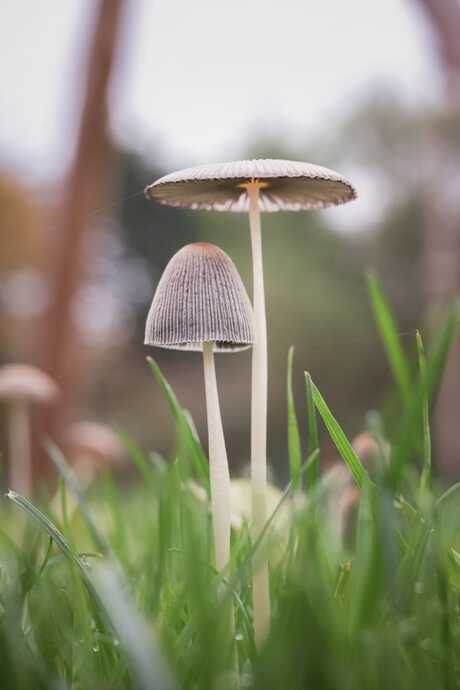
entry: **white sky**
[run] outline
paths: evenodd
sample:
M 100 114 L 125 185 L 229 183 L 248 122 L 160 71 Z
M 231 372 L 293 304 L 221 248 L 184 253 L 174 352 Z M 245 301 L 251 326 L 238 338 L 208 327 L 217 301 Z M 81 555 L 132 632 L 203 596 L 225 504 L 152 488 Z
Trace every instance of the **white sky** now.
M 372 86 L 383 82 L 397 89 L 408 103 L 426 102 L 435 96 L 432 54 L 414 2 L 398 0 L 283 0 L 163 0 L 130 0 L 127 7 L 112 106 L 112 121 L 117 136 L 128 145 L 178 167 L 206 161 L 230 159 L 242 153 L 252 138 L 264 132 L 281 135 L 291 146 L 335 127 Z M 76 120 L 83 45 L 96 0 L 0 0 L 0 164 L 12 166 L 27 179 L 45 181 L 61 173 L 69 159 Z

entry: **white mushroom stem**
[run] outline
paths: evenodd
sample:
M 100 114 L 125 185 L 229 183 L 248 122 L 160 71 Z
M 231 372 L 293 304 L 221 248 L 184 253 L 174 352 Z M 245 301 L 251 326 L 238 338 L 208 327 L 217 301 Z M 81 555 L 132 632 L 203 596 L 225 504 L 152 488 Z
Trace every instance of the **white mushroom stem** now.
M 255 331 L 255 341 L 252 354 L 251 438 L 251 469 L 253 533 L 254 541 L 258 539 L 266 523 L 267 517 L 266 501 L 267 489 L 267 391 L 268 385 L 267 362 L 267 334 L 265 304 L 262 249 L 259 200 L 259 182 L 252 182 L 247 185 L 249 200 L 249 208 L 253 269 L 253 300 Z M 253 574 L 253 611 L 255 639 L 257 646 L 261 645 L 268 632 L 270 620 L 270 607 L 268 563 L 264 556 Z
M 12 401 L 10 406 L 9 421 L 10 480 L 12 489 L 17 492 L 27 497 L 31 495 L 32 485 L 32 474 L 29 421 L 28 404 L 26 400 L 17 399 Z
M 218 393 L 213 347 L 213 342 L 204 342 L 203 347 L 203 354 L 208 433 L 212 515 L 216 565 L 220 572 L 227 566 L 230 558 L 231 514 L 230 491 L 230 477 Z M 238 656 L 234 642 L 235 632 L 234 608 L 230 604 L 229 619 L 229 631 L 232 641 L 232 669 L 235 688 L 239 687 Z
M 203 347 L 203 355 L 208 433 L 212 514 L 216 565 L 219 571 L 225 568 L 228 563 L 230 555 L 231 512 L 230 505 L 230 480 L 227 456 L 220 409 L 216 377 L 213 347 L 213 342 L 204 342 Z

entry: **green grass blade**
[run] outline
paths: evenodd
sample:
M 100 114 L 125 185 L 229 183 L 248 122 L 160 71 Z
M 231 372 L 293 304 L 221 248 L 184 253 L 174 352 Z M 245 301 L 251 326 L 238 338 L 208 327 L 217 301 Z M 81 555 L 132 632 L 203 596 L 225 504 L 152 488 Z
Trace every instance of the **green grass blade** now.
M 364 478 L 367 477 L 367 472 L 351 445 L 342 429 L 330 410 L 313 381 L 311 383 L 313 399 L 316 407 L 340 455 L 348 467 L 356 482 L 360 488 L 363 484 Z
M 153 358 L 147 356 L 147 361 L 168 402 L 177 426 L 179 436 L 189 454 L 198 477 L 203 485 L 209 493 L 209 477 L 208 464 L 204 453 L 187 418 L 172 389 Z
M 382 290 L 376 274 L 371 271 L 367 273 L 367 280 L 368 288 L 374 315 L 387 356 L 390 367 L 399 390 L 404 405 L 410 404 L 411 396 L 411 383 L 410 368 L 406 357 L 401 345 L 392 311 Z
M 84 564 L 77 554 L 73 552 L 64 536 L 45 514 L 40 510 L 26 498 L 11 490 L 5 495 L 17 506 L 29 515 L 48 535 L 67 559 L 76 566 L 82 577 L 84 583 L 89 594 L 97 608 L 107 621 L 107 616 L 101 601 Z
M 107 542 L 97 527 L 94 517 L 74 472 L 66 461 L 64 456 L 55 443 L 49 440 L 44 442 L 44 446 L 48 453 L 53 463 L 62 477 L 77 501 L 83 517 L 96 546 L 102 553 L 106 554 L 110 551 Z
M 288 437 L 288 445 L 290 468 L 290 474 L 293 487 L 296 490 L 301 488 L 301 475 L 302 455 L 301 444 L 292 386 L 292 375 L 294 348 L 290 347 L 288 355 L 287 376 L 287 415 Z
M 312 380 L 309 373 L 305 372 L 306 395 L 307 407 L 308 435 L 308 441 L 307 445 L 309 457 L 314 458 L 309 467 L 306 476 L 307 487 L 311 486 L 312 488 L 316 485 L 319 478 L 320 450 L 315 406 L 313 398 L 312 385 Z
M 427 367 L 423 342 L 420 332 L 417 330 L 416 338 L 420 378 L 422 387 L 422 417 L 423 439 L 423 462 L 420 483 L 420 487 L 421 491 L 425 491 L 428 487 L 431 479 L 431 467 L 432 463 L 431 450 L 431 438 L 429 418 L 429 400 L 427 388 Z

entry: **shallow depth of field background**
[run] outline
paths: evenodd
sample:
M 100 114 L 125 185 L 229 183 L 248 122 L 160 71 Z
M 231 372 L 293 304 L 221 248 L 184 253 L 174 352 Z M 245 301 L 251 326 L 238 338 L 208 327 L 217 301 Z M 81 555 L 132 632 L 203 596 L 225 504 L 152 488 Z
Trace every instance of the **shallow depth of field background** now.
M 335 168 L 355 184 L 361 197 L 349 205 L 319 212 L 263 216 L 269 339 L 269 455 L 276 481 L 283 482 L 287 474 L 285 406 L 286 355 L 290 344 L 295 346 L 295 371 L 299 411 L 304 404 L 302 371 L 308 369 L 350 437 L 364 428 L 366 412 L 381 404 L 392 406 L 390 373 L 373 322 L 364 279 L 365 269 L 376 268 L 410 348 L 416 328 L 435 323 L 438 308 L 457 295 L 460 279 L 460 185 L 459 55 L 448 53 L 449 28 L 460 22 L 458 5 L 446 24 L 432 8 L 450 9 L 448 0 L 371 3 L 264 1 L 226 3 L 134 0 L 122 4 L 110 81 L 103 173 L 74 249 L 75 285 L 65 310 L 70 319 L 58 348 L 66 372 L 63 398 L 58 411 L 61 432 L 69 422 L 87 418 L 103 422 L 132 436 L 144 448 L 171 453 L 175 435 L 167 406 L 145 363 L 146 354 L 152 354 L 194 419 L 203 443 L 206 437 L 201 359 L 197 354 L 146 349 L 143 345 L 144 321 L 156 284 L 168 260 L 184 243 L 207 240 L 222 246 L 233 257 L 251 294 L 250 247 L 247 217 L 229 213 L 186 212 L 159 206 L 144 199 L 142 188 L 164 173 L 194 164 L 254 157 L 277 157 L 304 160 Z M 78 163 L 81 106 L 92 65 L 87 63 L 99 4 L 90 0 L 35 1 L 32 16 L 26 0 L 3 0 L 0 9 L 0 286 L 0 362 L 23 361 L 48 367 L 50 329 L 60 333 L 60 323 L 50 324 L 50 307 L 59 285 L 59 249 L 73 227 L 63 215 L 72 197 L 72 171 Z M 250 353 L 218 356 L 218 372 L 230 460 L 235 473 L 244 473 L 249 451 Z M 435 426 L 436 461 L 446 475 L 460 474 L 456 421 L 444 415 L 443 425 Z M 453 351 L 439 405 L 453 415 L 459 408 L 460 387 L 455 384 L 460 355 Z M 36 417 L 36 438 L 51 421 Z

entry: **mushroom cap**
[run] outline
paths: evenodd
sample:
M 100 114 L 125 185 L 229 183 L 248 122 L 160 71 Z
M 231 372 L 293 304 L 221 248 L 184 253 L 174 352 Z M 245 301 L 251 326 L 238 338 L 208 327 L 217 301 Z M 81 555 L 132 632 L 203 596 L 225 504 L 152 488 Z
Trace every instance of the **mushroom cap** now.
M 261 211 L 272 212 L 281 210 L 296 211 L 321 208 L 346 202 L 356 198 L 357 194 L 351 183 L 337 173 L 325 167 L 303 162 L 272 159 L 256 159 L 197 166 L 169 174 L 156 181 L 145 189 L 146 196 L 166 205 L 196 209 L 240 212 L 249 210 L 249 199 L 245 185 L 252 181 L 260 181 L 259 202 Z
M 194 243 L 184 247 L 174 255 L 168 264 L 158 284 L 146 322 L 145 344 L 173 349 L 202 351 L 204 342 L 214 342 L 216 352 L 244 350 L 254 342 L 252 308 L 241 278 L 233 262 L 227 254 L 217 246 L 207 243 Z
M 117 435 L 113 432 L 111 428 L 97 422 L 89 421 L 75 422 L 68 427 L 65 436 L 65 448 L 72 454 L 90 456 L 102 463 L 109 461 L 117 462 L 123 456 L 123 447 Z
M 44 372 L 34 366 L 23 364 L 8 364 L 0 368 L 0 399 L 9 400 L 26 400 L 36 402 L 51 402 L 57 398 L 59 392 L 57 386 L 51 378 Z

